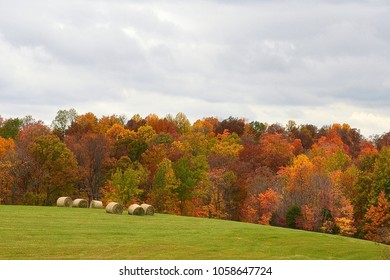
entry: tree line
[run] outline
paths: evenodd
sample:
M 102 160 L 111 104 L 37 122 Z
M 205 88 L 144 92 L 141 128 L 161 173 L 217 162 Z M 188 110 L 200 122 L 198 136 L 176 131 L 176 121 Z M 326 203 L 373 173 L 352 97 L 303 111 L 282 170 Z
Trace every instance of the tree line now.
M 233 117 L 221 120 L 215 117 L 206 117 L 191 124 L 184 113 L 161 118 L 153 113 L 144 118 L 136 114 L 129 120 L 122 116 L 112 115 L 99 118 L 92 113 L 78 115 L 74 109 L 58 111 L 50 127 L 32 117 L 0 119 L 0 204 L 54 205 L 59 196 L 76 196 L 91 200 L 116 201 L 126 205 L 136 202 L 152 203 L 162 213 L 232 220 L 294 228 L 362 238 L 390 244 L 390 132 L 367 139 L 361 135 L 358 129 L 352 128 L 347 124 L 334 124 L 319 128 L 310 124 L 297 125 L 293 120 L 284 125 L 245 120 Z

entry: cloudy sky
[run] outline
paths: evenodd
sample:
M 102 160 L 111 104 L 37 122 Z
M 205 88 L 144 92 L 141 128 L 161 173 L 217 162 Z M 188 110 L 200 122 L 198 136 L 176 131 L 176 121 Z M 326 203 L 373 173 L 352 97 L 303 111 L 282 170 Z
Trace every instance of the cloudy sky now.
M 50 124 L 59 109 L 75 108 L 79 114 L 93 112 L 99 117 L 103 115 L 124 114 L 129 118 L 137 113 L 144 117 L 153 112 L 161 117 L 183 111 L 191 121 L 208 116 L 215 116 L 223 119 L 232 116 L 265 122 L 286 124 L 290 119 L 300 124 L 310 123 L 319 126 L 334 123 L 348 123 L 366 136 L 390 131 L 390 2 L 386 0 L 225 0 L 193 1 L 173 0 L 165 1 L 143 0 L 56 0 L 0 0 L 0 115 L 4 118 L 31 115 Z

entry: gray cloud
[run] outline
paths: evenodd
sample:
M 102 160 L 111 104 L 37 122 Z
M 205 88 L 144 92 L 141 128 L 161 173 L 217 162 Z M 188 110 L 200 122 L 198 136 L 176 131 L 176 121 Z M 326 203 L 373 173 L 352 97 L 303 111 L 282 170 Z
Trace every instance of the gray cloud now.
M 390 73 L 390 30 L 387 20 L 390 16 L 390 7 L 387 1 L 196 1 L 189 2 L 177 1 L 80 1 L 17 0 L 0 2 L 0 114 L 6 117 L 31 114 L 50 122 L 58 109 L 74 107 L 80 112 L 92 111 L 98 114 L 165 113 L 183 111 L 195 119 L 210 115 L 224 117 L 231 115 L 270 122 L 283 122 L 293 118 L 304 123 L 317 122 L 312 113 L 314 108 L 326 123 L 337 120 L 363 126 L 366 133 L 381 133 L 388 130 L 389 107 Z M 374 120 L 384 123 L 372 129 Z

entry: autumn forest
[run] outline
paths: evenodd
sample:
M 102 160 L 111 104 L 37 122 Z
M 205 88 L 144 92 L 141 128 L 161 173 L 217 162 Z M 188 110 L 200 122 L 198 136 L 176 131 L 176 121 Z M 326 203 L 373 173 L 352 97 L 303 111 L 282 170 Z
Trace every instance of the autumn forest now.
M 92 113 L 78 115 L 74 109 L 59 110 L 50 127 L 30 116 L 22 118 L 0 118 L 0 204 L 15 205 L 54 205 L 59 195 L 101 200 L 106 204 L 111 201 L 117 201 L 127 206 L 134 202 L 151 204 L 161 213 L 230 220 L 293 228 L 360 238 L 390 244 L 390 132 L 367 139 L 360 134 L 359 130 L 346 124 L 334 124 L 320 128 L 310 124 L 300 124 L 290 121 L 285 125 L 253 121 L 232 117 L 222 120 L 215 117 L 207 117 L 191 124 L 183 112 L 161 118 L 153 114 L 143 118 L 137 114 L 129 120 L 122 116 L 112 115 L 99 118 Z

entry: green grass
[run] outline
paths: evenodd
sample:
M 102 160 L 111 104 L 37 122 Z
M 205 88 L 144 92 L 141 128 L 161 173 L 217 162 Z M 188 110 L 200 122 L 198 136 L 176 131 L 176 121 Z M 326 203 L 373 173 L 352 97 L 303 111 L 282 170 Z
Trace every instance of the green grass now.
M 139 260 L 158 259 L 168 260 L 177 259 L 185 260 L 228 259 L 238 260 L 255 259 L 287 260 L 292 259 L 381 259 L 381 254 L 390 247 L 362 240 L 338 236 L 237 222 L 157 214 L 153 216 L 138 216 L 106 214 L 104 209 L 90 209 L 24 206 L 8 206 L 0 205 L 0 259 L 58 259 L 62 260 L 71 259 L 112 260 L 135 259 Z

